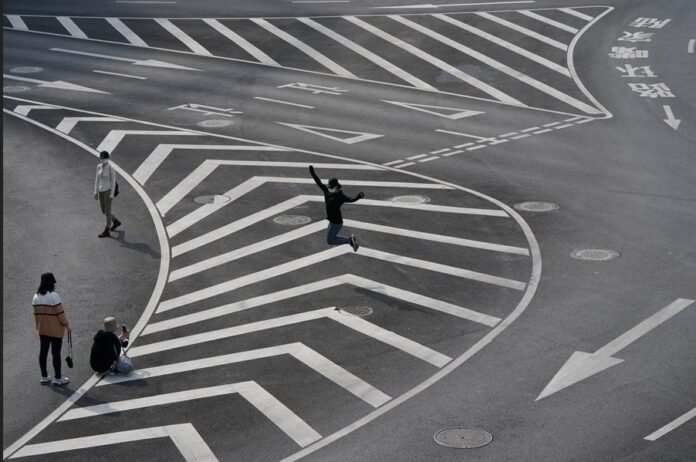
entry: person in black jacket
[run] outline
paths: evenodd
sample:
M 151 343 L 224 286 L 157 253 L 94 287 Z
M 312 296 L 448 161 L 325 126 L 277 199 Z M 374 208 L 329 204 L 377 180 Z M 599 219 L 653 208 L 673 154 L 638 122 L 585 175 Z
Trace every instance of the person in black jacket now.
M 343 225 L 343 221 L 340 208 L 346 202 L 355 202 L 364 197 L 364 192 L 359 192 L 357 196 L 351 198 L 345 195 L 342 190 L 340 184 L 336 178 L 331 178 L 328 183 L 328 187 L 324 185 L 316 174 L 312 165 L 309 166 L 310 173 L 316 183 L 323 192 L 325 201 L 327 219 L 329 223 L 327 230 L 327 244 L 334 245 L 350 244 L 354 251 L 358 250 L 359 246 L 356 238 L 353 234 L 348 238 L 337 236 Z
M 116 334 L 117 328 L 116 318 L 108 317 L 104 319 L 104 330 L 100 330 L 95 334 L 90 356 L 90 365 L 95 372 L 104 373 L 108 372 L 129 374 L 133 364 L 128 364 L 129 359 L 124 362 L 124 355 L 121 355 L 121 349 L 128 346 L 130 333 L 123 325 L 122 332 L 120 336 Z

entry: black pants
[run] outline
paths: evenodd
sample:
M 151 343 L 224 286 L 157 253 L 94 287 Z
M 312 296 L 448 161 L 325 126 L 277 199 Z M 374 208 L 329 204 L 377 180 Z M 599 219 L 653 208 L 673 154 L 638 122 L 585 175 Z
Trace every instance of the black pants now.
M 40 337 L 40 351 L 39 360 L 42 376 L 43 377 L 48 377 L 47 366 L 47 359 L 49 348 L 50 347 L 52 354 L 53 365 L 56 379 L 62 377 L 61 370 L 61 356 L 62 338 L 42 335 Z

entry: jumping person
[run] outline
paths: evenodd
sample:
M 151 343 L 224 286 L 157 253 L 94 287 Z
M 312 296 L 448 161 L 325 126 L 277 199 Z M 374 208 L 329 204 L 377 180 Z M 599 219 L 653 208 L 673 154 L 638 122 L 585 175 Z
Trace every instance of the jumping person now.
M 64 332 L 72 330 L 66 316 L 59 296 L 55 289 L 56 279 L 52 273 L 43 273 L 41 277 L 40 285 L 32 301 L 34 313 L 36 331 L 40 338 L 40 348 L 39 363 L 42 375 L 40 383 L 47 384 L 51 382 L 47 369 L 47 360 L 49 348 L 51 349 L 54 372 L 53 386 L 61 386 L 69 383 L 69 379 L 61 374 L 61 349 Z
M 331 178 L 328 183 L 328 187 L 324 185 L 315 173 L 313 166 L 309 166 L 310 173 L 316 183 L 323 192 L 325 201 L 327 219 L 329 223 L 327 230 L 327 244 L 334 245 L 350 244 L 354 251 L 358 250 L 359 246 L 356 238 L 353 234 L 348 238 L 337 236 L 343 225 L 343 221 L 340 209 L 344 202 L 348 202 L 352 203 L 364 197 L 364 192 L 359 192 L 357 196 L 350 198 L 343 193 L 340 184 L 336 178 Z
M 114 168 L 109 164 L 109 153 L 106 151 L 101 151 L 100 156 L 100 162 L 97 167 L 96 172 L 94 191 L 94 199 L 99 201 L 102 213 L 106 216 L 106 226 L 102 233 L 97 236 L 100 238 L 110 237 L 110 230 L 113 231 L 122 224 L 111 212 L 112 201 L 114 197 L 116 189 L 116 173 Z

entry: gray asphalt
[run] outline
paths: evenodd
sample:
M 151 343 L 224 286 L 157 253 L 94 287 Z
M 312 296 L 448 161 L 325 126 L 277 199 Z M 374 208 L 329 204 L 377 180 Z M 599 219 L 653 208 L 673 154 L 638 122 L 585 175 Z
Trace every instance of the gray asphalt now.
M 583 84 L 614 116 L 415 165 L 405 170 L 472 189 L 509 205 L 528 200 L 554 201 L 561 209 L 550 213 L 522 213 L 539 244 L 543 266 L 538 290 L 522 315 L 481 351 L 431 387 L 338 440 L 307 455 L 303 460 L 496 461 L 690 461 L 696 453 L 695 420 L 650 443 L 644 437 L 693 408 L 696 399 L 693 325 L 696 315 L 692 306 L 614 355 L 624 362 L 537 402 L 535 398 L 574 351 L 594 352 L 678 298 L 695 299 L 696 246 L 693 171 L 696 136 L 693 58 L 686 50 L 696 19 L 690 2 L 609 2 L 615 9 L 587 32 L 575 47 L 575 65 Z M 67 81 L 113 93 L 104 95 L 39 88 L 4 96 L 5 110 L 13 110 L 21 98 L 73 108 L 30 113 L 33 120 L 52 127 L 83 110 L 383 164 L 471 140 L 435 132 L 436 127 L 486 138 L 572 118 L 546 99 L 535 99 L 543 111 L 245 63 L 52 36 L 5 31 L 4 71 L 19 66 L 41 66 L 47 71 L 30 77 Z M 4 116 L 5 306 L 26 305 L 48 254 L 60 243 L 51 261 L 70 315 L 88 333 L 112 306 L 126 306 L 125 317 L 133 324 L 149 299 L 158 271 L 157 238 L 146 210 L 134 194 L 124 194 L 129 218 L 129 251 L 96 239 L 90 223 L 99 219 L 94 202 L 69 200 L 90 189 L 94 158 L 32 125 Z M 373 409 L 290 358 L 280 356 L 220 368 L 92 389 L 77 406 L 250 380 L 258 382 L 325 437 L 367 415 Z M 220 460 L 279 460 L 301 449 L 239 396 L 223 396 L 52 425 L 30 443 L 191 421 Z M 136 358 L 140 368 L 300 341 L 395 398 L 435 374 L 436 368 L 322 320 Z M 366 319 L 455 358 L 491 331 L 410 304 L 344 287 L 140 337 L 136 346 L 329 306 L 370 305 L 376 312 Z M 417 270 L 341 257 L 340 264 L 328 263 L 198 302 L 154 317 L 160 321 L 348 272 L 503 318 L 518 304 L 521 294 Z M 33 337 L 17 334 L 32 319 L 4 311 L 4 448 L 63 401 L 62 395 L 41 389 L 47 397 L 37 406 L 26 406 L 38 390 Z M 607 53 L 630 22 L 639 17 L 673 18 L 649 45 L 649 65 L 678 97 L 649 100 L 630 90 Z M 529 258 L 478 251 L 455 251 L 432 244 L 357 230 L 367 247 L 524 281 L 530 278 Z M 345 217 L 411 229 L 528 247 L 519 226 L 490 219 L 423 219 L 411 213 L 393 214 L 346 205 Z M 325 249 L 316 236 L 166 285 L 163 301 Z M 317 194 L 312 185 L 272 185 L 170 239 L 174 246 L 297 194 Z M 212 174 L 164 217 L 167 226 L 196 208 L 192 198 L 204 194 L 220 194 L 252 175 L 304 176 L 305 172 L 228 167 Z M 173 270 L 289 230 L 268 221 L 174 259 Z M 144 188 L 156 202 L 207 157 L 195 152 L 171 155 Z M 435 431 L 458 426 L 480 427 L 493 433 L 494 442 L 480 449 L 456 450 L 434 444 Z M 192 143 L 190 136 L 125 140 L 115 151 L 117 162 L 131 174 L 158 143 Z M 385 137 L 349 146 L 277 125 L 278 121 L 381 134 Z M 176 63 L 205 72 L 143 68 L 45 51 L 52 47 Z M 480 110 L 486 114 L 454 122 L 387 106 L 380 99 Z M 257 4 L 238 9 L 239 15 L 357 14 L 353 6 L 273 7 Z M 244 111 L 223 128 L 201 128 L 202 114 L 169 108 L 192 102 Z M 47 166 L 64 178 L 57 192 L 28 202 L 27 177 Z M 94 148 L 111 129 L 148 129 L 139 122 L 80 124 L 70 135 Z M 180 456 L 173 445 L 154 441 L 128 444 L 132 460 L 166 460 Z M 64 7 L 9 3 L 5 13 L 105 15 L 77 3 Z M 492 203 L 459 191 L 427 191 L 434 204 L 489 208 Z M 598 263 L 576 261 L 569 254 L 584 247 L 618 250 L 620 259 Z M 423 181 L 399 172 L 340 172 L 342 180 Z M 220 151 L 213 158 L 330 162 L 308 153 L 224 156 Z M 222 17 L 217 5 L 178 5 L 169 17 Z M 314 84 L 349 90 L 340 96 L 279 89 L 279 85 L 310 80 Z M 64 460 L 105 459 L 110 447 L 35 457 Z M 256 95 L 316 106 L 312 112 L 261 103 Z M 94 254 L 104 250 L 102 244 L 112 245 L 101 258 L 115 262 L 107 279 L 94 264 Z M 348 192 L 363 189 L 370 198 L 387 199 L 396 193 L 378 188 L 345 186 Z M 98 69 L 146 76 L 143 82 L 90 73 Z M 664 122 L 663 104 L 670 104 L 681 125 L 675 131 Z M 321 203 L 288 212 L 322 220 Z M 76 388 L 89 376 L 86 366 L 79 364 L 72 376 Z M 38 211 L 47 203 L 62 213 L 48 222 Z M 200 135 L 195 144 L 229 143 L 231 139 Z M 29 228 L 40 237 L 38 246 L 16 231 Z M 122 6 L 108 5 L 107 12 L 124 17 Z M 581 5 L 538 2 L 535 7 Z M 105 296 L 89 289 L 100 286 L 111 292 Z M 83 336 L 78 342 L 84 352 L 89 343 Z M 51 156 L 58 142 L 62 157 Z M 523 94 L 501 81 L 504 90 Z M 21 363 L 8 374 L 8 364 Z

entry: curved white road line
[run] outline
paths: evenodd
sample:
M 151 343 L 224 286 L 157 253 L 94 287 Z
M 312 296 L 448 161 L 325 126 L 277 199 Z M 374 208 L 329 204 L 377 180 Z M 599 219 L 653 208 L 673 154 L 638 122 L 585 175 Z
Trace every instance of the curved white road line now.
M 477 191 L 414 172 L 405 171 L 365 161 L 345 158 L 340 156 L 299 149 L 294 151 L 345 161 L 374 166 L 387 170 L 398 172 L 457 189 L 493 203 L 509 214 L 520 226 L 529 244 L 532 261 L 532 267 L 530 279 L 522 298 L 513 311 L 485 336 L 461 355 L 449 363 L 428 379 L 374 411 L 353 423 L 294 454 L 284 458 L 281 462 L 295 461 L 320 449 L 362 427 L 431 386 L 446 376 L 487 345 L 523 313 L 531 301 L 539 284 L 542 266 L 540 249 L 531 229 L 524 219 L 512 208 L 500 201 Z M 32 430 L 3 452 L 3 458 L 18 450 L 21 446 L 64 413 L 75 402 L 72 397 Z M 146 125 L 199 133 L 213 137 L 227 140 L 248 141 L 243 139 L 219 134 L 183 129 L 177 127 L 121 117 L 119 118 Z M 111 117 L 116 116 L 87 110 L 56 105 L 3 95 L 7 99 L 77 111 L 83 113 Z M 81 396 L 98 381 L 94 375 L 73 396 L 82 391 Z M 92 152 L 96 152 L 80 142 L 75 143 Z M 155 304 L 151 303 L 156 293 L 146 308 L 154 310 Z M 148 208 L 154 207 L 151 200 L 147 197 Z M 18 116 L 36 125 L 43 126 L 24 117 Z M 47 127 L 51 131 L 60 136 L 65 135 Z M 138 325 L 138 334 L 144 326 Z M 135 182 L 130 178 L 132 186 L 136 187 Z M 167 257 L 169 257 L 169 248 L 163 245 L 167 250 Z M 284 149 L 293 149 L 282 146 L 275 146 Z M 164 229 L 158 219 L 156 223 Z M 10 111 L 3 111 L 16 115 Z M 145 318 L 145 313 L 141 319 Z

